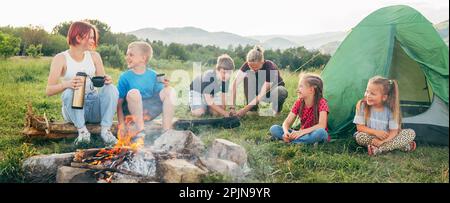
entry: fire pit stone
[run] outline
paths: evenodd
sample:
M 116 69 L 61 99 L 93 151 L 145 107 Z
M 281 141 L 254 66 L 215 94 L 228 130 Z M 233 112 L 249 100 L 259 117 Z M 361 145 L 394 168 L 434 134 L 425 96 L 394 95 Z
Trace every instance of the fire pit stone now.
M 174 152 L 187 154 L 188 153 L 197 156 L 202 156 L 205 151 L 205 146 L 198 136 L 194 135 L 191 131 L 186 131 L 168 130 L 159 137 L 155 141 L 151 149 L 157 151 Z
M 61 154 L 39 155 L 27 158 L 22 164 L 22 168 L 25 174 L 25 180 L 28 182 L 38 183 L 42 183 L 55 182 L 57 173 L 58 167 L 70 165 L 71 162 L 74 156 L 74 153 L 65 153 Z
M 164 183 L 196 183 L 200 182 L 201 178 L 208 173 L 207 172 L 207 171 L 202 170 L 193 164 L 192 164 L 185 160 L 181 159 L 172 159 L 164 161 L 160 164 L 161 168 L 162 174 L 164 174 L 162 178 Z
M 212 144 L 208 152 L 208 157 L 211 158 L 216 158 L 228 160 L 232 161 L 236 163 L 241 167 L 246 165 L 247 161 L 247 154 L 245 149 L 241 146 L 227 140 L 221 139 L 215 139 Z

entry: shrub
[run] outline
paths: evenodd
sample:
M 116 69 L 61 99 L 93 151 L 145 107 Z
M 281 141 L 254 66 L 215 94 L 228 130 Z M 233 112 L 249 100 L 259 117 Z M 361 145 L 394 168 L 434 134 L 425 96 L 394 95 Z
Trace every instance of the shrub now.
M 101 56 L 103 61 L 106 66 L 117 68 L 123 68 L 125 65 L 125 57 L 123 53 L 122 53 L 117 45 L 100 45 L 97 50 Z
M 2 57 L 7 58 L 15 55 L 20 51 L 20 47 L 21 39 L 8 34 L 3 34 L 5 33 L 0 32 L 0 57 Z
M 34 58 L 38 58 L 42 56 L 43 56 L 42 51 L 42 44 L 38 44 L 38 45 L 31 44 L 31 46 L 30 44 L 26 50 L 26 55 L 29 56 L 33 57 Z

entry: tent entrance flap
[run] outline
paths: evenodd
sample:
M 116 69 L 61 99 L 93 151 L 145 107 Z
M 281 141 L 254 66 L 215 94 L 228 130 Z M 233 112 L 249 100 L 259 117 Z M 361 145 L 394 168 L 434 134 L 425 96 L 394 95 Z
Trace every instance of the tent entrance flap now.
M 400 95 L 402 114 L 403 117 L 409 117 L 418 115 L 425 112 L 429 108 L 431 104 L 432 92 L 431 88 L 428 84 L 423 71 L 420 64 L 415 61 L 406 54 L 399 42 L 395 39 L 394 51 L 393 49 L 391 68 L 390 67 L 389 77 L 397 80 L 398 82 Z

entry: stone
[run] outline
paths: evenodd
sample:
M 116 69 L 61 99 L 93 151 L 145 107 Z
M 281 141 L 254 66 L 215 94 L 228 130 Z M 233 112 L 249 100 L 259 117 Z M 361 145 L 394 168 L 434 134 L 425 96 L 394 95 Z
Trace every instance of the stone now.
M 25 174 L 25 181 L 32 183 L 50 183 L 56 181 L 56 176 L 59 166 L 69 166 L 72 161 L 74 157 L 74 153 L 64 153 L 60 154 L 40 155 L 34 156 L 27 159 L 23 162 L 22 168 Z
M 200 158 L 201 163 L 204 164 L 209 171 L 216 172 L 232 178 L 233 180 L 237 180 L 241 175 L 242 177 L 242 172 L 238 164 L 232 161 L 214 158 Z
M 159 137 L 155 141 L 153 146 L 151 146 L 153 150 L 157 151 L 174 152 L 185 154 L 191 154 L 197 156 L 202 156 L 205 150 L 205 146 L 201 140 L 195 135 L 190 131 L 186 131 L 168 130 Z
M 111 183 L 141 183 L 145 181 L 142 178 L 134 176 L 124 174 L 120 173 L 114 173 Z
M 160 173 L 162 174 L 162 178 L 163 182 L 168 183 L 196 183 L 200 182 L 202 177 L 204 177 L 207 173 L 207 171 L 202 170 L 196 166 L 182 159 L 172 159 L 164 161 L 160 164 Z
M 209 158 L 216 158 L 228 160 L 232 161 L 236 163 L 240 166 L 244 166 L 247 162 L 247 154 L 245 149 L 241 146 L 227 140 L 221 139 L 215 139 L 212 144 L 212 145 L 209 150 L 208 155 Z
M 90 169 L 77 168 L 73 167 L 66 166 L 62 166 L 58 168 L 58 171 L 56 177 L 56 182 L 59 183 L 95 183 L 97 182 L 95 177 Z

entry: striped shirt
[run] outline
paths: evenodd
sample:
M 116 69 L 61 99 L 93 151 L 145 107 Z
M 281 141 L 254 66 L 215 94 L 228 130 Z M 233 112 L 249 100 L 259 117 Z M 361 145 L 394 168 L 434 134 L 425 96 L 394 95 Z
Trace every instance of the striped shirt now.
M 365 106 L 362 102 L 359 110 L 356 114 L 353 121 L 354 124 L 363 125 L 364 125 L 372 129 L 386 131 L 399 129 L 399 125 L 398 124 L 394 119 L 393 115 L 390 109 L 386 106 L 385 106 L 383 111 L 380 112 L 376 111 L 372 108 L 370 111 L 370 116 L 366 124 L 365 119 L 364 110 Z

